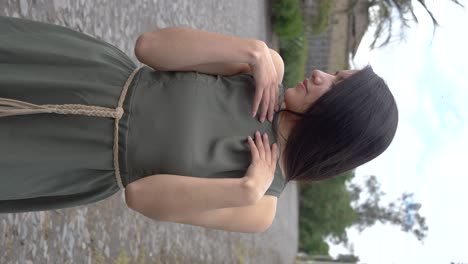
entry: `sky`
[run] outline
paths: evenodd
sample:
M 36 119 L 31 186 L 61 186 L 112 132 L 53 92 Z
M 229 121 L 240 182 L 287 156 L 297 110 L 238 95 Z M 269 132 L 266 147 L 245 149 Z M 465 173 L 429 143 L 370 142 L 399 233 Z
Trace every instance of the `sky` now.
M 468 71 L 468 36 L 466 28 L 468 24 L 468 1 L 459 1 L 465 5 L 464 10 L 447 0 L 428 0 L 427 4 L 434 14 L 440 25 L 433 36 L 432 22 L 421 7 L 416 4 L 420 20 L 419 24 L 415 24 L 407 32 L 405 41 L 392 44 L 385 48 L 369 51 L 371 34 L 367 33 L 363 39 L 354 60 L 354 64 L 358 68 L 371 64 L 375 72 L 385 79 L 395 97 L 399 110 L 399 126 L 394 140 L 386 152 L 372 161 L 356 169 L 356 180 L 359 184 L 367 175 L 376 175 L 385 194 L 383 204 L 396 199 L 404 192 L 414 193 L 414 202 L 423 203 L 419 213 L 425 217 L 429 228 L 428 236 L 422 245 L 412 234 L 403 232 L 400 228 L 379 224 L 360 233 L 354 229 L 348 229 L 348 235 L 354 246 L 354 254 L 360 257 L 360 263 L 375 264 L 435 263 L 440 264 L 468 264 L 468 168 Z M 333 256 L 348 252 L 340 246 L 332 246 L 329 253 Z

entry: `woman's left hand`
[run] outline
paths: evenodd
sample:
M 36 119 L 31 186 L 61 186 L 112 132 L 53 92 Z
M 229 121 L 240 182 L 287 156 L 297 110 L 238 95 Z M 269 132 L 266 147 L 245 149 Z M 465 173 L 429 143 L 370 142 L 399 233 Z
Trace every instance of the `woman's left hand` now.
M 249 135 L 248 140 L 251 152 L 251 163 L 247 170 L 243 179 L 247 186 L 250 186 L 254 191 L 257 197 L 256 201 L 262 197 L 263 197 L 266 192 L 271 185 L 274 179 L 274 173 L 275 173 L 278 156 L 277 144 L 273 143 L 270 148 L 268 136 L 267 134 L 260 135 L 260 131 L 256 131 L 255 136 L 255 142 Z
M 253 118 L 257 113 L 261 101 L 261 104 L 262 111 L 260 115 L 260 121 L 263 123 L 268 113 L 268 118 L 272 123 L 275 107 L 277 103 L 279 91 L 278 88 L 278 81 L 277 72 L 268 46 L 266 44 L 261 47 L 260 54 L 255 63 L 250 65 L 254 79 L 255 79 L 256 88 L 253 104 Z

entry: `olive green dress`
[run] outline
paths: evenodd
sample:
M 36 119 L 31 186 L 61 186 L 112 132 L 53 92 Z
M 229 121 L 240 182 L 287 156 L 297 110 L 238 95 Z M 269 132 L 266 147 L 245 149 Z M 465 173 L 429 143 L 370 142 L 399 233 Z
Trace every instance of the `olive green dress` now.
M 123 105 L 124 112 L 118 124 L 118 168 L 123 186 L 146 176 L 157 174 L 170 174 L 210 178 L 242 178 L 251 162 L 250 149 L 246 136 L 253 136 L 256 130 L 268 133 L 271 144 L 277 141 L 272 126 L 277 123 L 277 114 L 273 123 L 266 121 L 262 124 L 250 115 L 255 89 L 255 83 L 252 76 L 244 74 L 232 76 L 211 75 L 194 72 L 169 72 L 155 71 L 148 67 L 142 67 L 136 74 L 128 88 Z M 111 196 L 120 190 L 115 171 L 113 151 L 114 137 L 114 118 L 104 117 L 47 113 L 26 115 L 0 116 L 0 213 L 48 210 L 89 204 Z M 114 46 L 81 33 L 59 26 L 10 17 L 0 17 L 0 97 L 39 105 L 56 104 L 76 104 L 116 108 L 125 83 L 137 67 L 128 56 Z M 275 171 L 274 180 L 266 194 L 279 197 L 285 186 L 285 181 L 278 163 Z M 280 85 L 280 105 L 284 97 L 284 88 Z

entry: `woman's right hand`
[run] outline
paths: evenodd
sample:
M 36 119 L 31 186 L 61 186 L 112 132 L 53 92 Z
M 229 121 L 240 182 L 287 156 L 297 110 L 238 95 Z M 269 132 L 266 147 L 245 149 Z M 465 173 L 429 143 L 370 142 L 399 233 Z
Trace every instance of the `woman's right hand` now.
M 259 199 L 263 196 L 273 182 L 274 176 L 277 160 L 277 145 L 275 142 L 270 150 L 270 148 L 268 137 L 266 133 L 261 137 L 259 132 L 257 131 L 255 135 L 255 143 L 249 135 L 248 140 L 250 146 L 252 161 L 245 174 L 244 179 L 247 183 L 248 186 L 252 187 L 257 196 L 255 196 Z
M 279 89 L 278 88 L 278 74 L 270 50 L 267 45 L 263 43 L 259 49 L 259 55 L 254 64 L 249 64 L 255 81 L 255 93 L 253 101 L 253 108 L 252 110 L 253 118 L 259 110 L 259 106 L 261 105 L 261 113 L 258 119 L 263 123 L 267 115 L 269 121 L 272 122 L 275 108 L 278 102 Z

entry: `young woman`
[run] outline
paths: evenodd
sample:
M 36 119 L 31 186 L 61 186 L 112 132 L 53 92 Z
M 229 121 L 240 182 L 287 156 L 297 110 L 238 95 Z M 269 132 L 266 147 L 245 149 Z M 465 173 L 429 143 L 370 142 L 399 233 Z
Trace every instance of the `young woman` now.
M 60 26 L 14 18 L 0 17 L 0 182 L 0 213 L 57 209 L 87 204 L 107 198 L 124 188 L 127 206 L 145 216 L 158 220 L 189 224 L 237 232 L 262 232 L 270 226 L 275 216 L 277 200 L 288 181 L 319 180 L 334 176 L 358 166 L 376 157 L 386 149 L 394 137 L 398 120 L 397 108 L 393 97 L 383 80 L 368 67 L 361 70 L 344 70 L 332 75 L 314 70 L 310 77 L 285 92 L 282 85 L 284 67 L 281 57 L 262 41 L 179 27 L 163 29 L 143 34 L 136 40 L 135 55 L 145 66 L 139 69 L 125 54 L 110 44 Z M 254 119 L 258 111 L 260 121 Z

